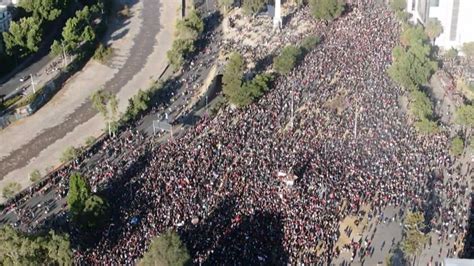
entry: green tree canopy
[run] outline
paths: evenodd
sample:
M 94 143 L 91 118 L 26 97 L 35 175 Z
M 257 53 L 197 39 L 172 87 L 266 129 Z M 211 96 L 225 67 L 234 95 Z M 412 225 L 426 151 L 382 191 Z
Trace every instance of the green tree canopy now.
M 400 12 L 404 10 L 406 7 L 406 0 L 391 0 L 390 2 L 390 6 L 392 10 L 396 12 Z
M 420 85 L 426 84 L 431 76 L 437 68 L 437 62 L 430 59 L 431 47 L 428 45 L 420 43 L 414 43 L 413 45 L 407 48 L 399 46 L 395 47 L 392 52 L 393 62 L 388 71 L 391 78 L 404 88 L 409 88 L 416 87 Z
M 204 23 L 202 19 L 197 11 L 193 9 L 183 20 L 179 20 L 177 26 L 178 32 L 182 31 L 183 32 L 191 32 L 193 33 L 189 34 L 193 36 L 193 40 L 204 31 Z
M 230 54 L 230 56 L 223 74 L 222 80 L 223 88 L 223 92 L 227 99 L 231 98 L 237 93 L 241 86 L 244 73 L 244 61 L 241 55 L 237 53 Z
M 243 4 L 242 7 L 244 11 L 247 15 L 254 15 L 260 12 L 265 6 L 266 0 L 243 0 Z
M 287 45 L 289 46 L 284 47 L 281 52 L 280 55 L 275 58 L 274 57 L 273 64 L 276 71 L 282 74 L 288 74 L 296 65 L 302 54 L 302 53 L 301 49 L 297 47 L 292 45 Z
M 430 135 L 438 132 L 439 130 L 439 128 L 436 122 L 430 120 L 425 118 L 422 119 L 414 123 L 415 128 L 417 131 L 419 133 L 423 135 Z
M 474 126 L 474 105 L 463 105 L 456 110 L 455 119 L 455 120 L 457 124 L 471 127 Z
M 194 40 L 190 39 L 176 39 L 173 43 L 172 47 L 167 53 L 167 57 L 170 62 L 170 64 L 174 66 L 176 68 L 178 68 L 182 66 L 185 60 L 185 56 L 189 53 L 194 51 L 195 49 L 194 44 Z
M 342 1 L 336 0 L 309 0 L 309 3 L 313 17 L 317 19 L 329 20 L 329 21 L 334 19 L 338 17 L 343 13 L 344 9 L 344 5 Z
M 80 222 L 90 228 L 95 228 L 101 226 L 105 223 L 105 219 L 107 216 L 108 206 L 106 202 L 100 197 L 96 195 L 91 195 L 85 202 L 83 212 L 84 221 Z
M 70 176 L 69 183 L 69 189 L 67 199 L 68 206 L 73 218 L 77 219 L 82 213 L 85 207 L 86 201 L 91 195 L 91 191 L 89 185 L 85 179 L 78 173 L 74 173 Z
M 7 54 L 12 55 L 17 55 L 23 57 L 27 55 L 38 51 L 40 42 L 41 42 L 42 32 L 39 21 L 33 17 L 26 18 L 22 18 L 17 22 L 13 22 L 10 24 L 10 28 L 8 32 L 3 32 L 3 37 Z
M 157 265 L 164 266 L 182 266 L 187 265 L 191 262 L 189 253 L 186 247 L 182 242 L 179 236 L 176 232 L 170 230 L 153 239 L 147 251 L 139 265 L 146 266 L 153 266 Z
M 430 18 L 426 24 L 425 27 L 425 32 L 429 39 L 433 41 L 435 39 L 440 36 L 443 31 L 443 28 L 440 21 L 436 18 Z
M 304 52 L 307 53 L 316 47 L 320 42 L 320 38 L 317 36 L 308 36 L 303 39 L 300 45 L 301 49 L 303 49 Z
M 433 112 L 432 108 L 432 104 L 430 100 L 426 95 L 424 92 L 418 90 L 414 90 L 410 92 L 410 113 L 418 120 L 427 119 L 431 118 Z
M 72 253 L 68 235 L 59 235 L 51 231 L 46 235 L 26 235 L 15 230 L 9 226 L 0 227 L 0 265 L 70 265 L 72 262 Z
M 92 20 L 94 15 L 91 11 L 87 5 L 82 10 L 76 11 L 75 17 L 69 18 L 66 22 L 66 24 L 62 32 L 62 43 L 67 53 L 75 53 L 79 47 L 82 43 L 88 44 L 95 40 L 96 36 L 95 32 L 92 27 Z M 60 50 L 61 43 L 56 41 L 52 45 L 51 49 L 54 53 L 58 53 Z
M 422 232 L 425 228 L 424 221 L 425 220 L 423 214 L 419 212 L 408 212 L 404 220 L 404 237 L 401 243 L 401 249 L 406 256 L 410 257 L 418 254 L 427 240 L 427 236 Z
M 423 44 L 427 42 L 428 41 L 428 37 L 422 27 L 418 25 L 419 26 L 412 26 L 408 24 L 406 24 L 400 36 L 400 42 L 401 42 L 403 46 L 407 47 L 408 46 L 412 46 L 416 44 Z
M 69 0 L 21 0 L 18 5 L 27 11 L 40 20 L 45 20 L 52 21 L 59 17 L 63 10 L 67 8 L 69 4 Z

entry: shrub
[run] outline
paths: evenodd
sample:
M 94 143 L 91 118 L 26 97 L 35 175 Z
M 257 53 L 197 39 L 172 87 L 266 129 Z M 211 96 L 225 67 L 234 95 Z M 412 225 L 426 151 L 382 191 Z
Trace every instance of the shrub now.
M 71 146 L 67 148 L 66 149 L 62 154 L 60 158 L 60 160 L 63 164 L 64 163 L 71 161 L 75 159 L 79 156 L 80 152 L 79 149 L 76 148 L 72 146 Z
M 105 63 L 109 60 L 113 53 L 113 49 L 109 46 L 105 46 L 102 44 L 100 44 L 96 50 L 92 58 L 104 64 Z
M 36 169 L 30 173 L 30 181 L 34 182 L 32 183 L 36 182 L 41 179 L 41 175 L 39 171 L 39 170 Z
M 344 5 L 342 1 L 336 0 L 309 0 L 309 4 L 311 9 L 311 12 L 314 18 L 319 19 L 328 20 L 332 20 L 338 17 L 343 13 L 344 9 Z
M 16 182 L 10 182 L 3 188 L 2 193 L 3 197 L 5 198 L 9 198 L 13 196 L 14 196 L 15 193 L 21 190 L 21 185 Z
M 316 47 L 320 42 L 320 38 L 317 36 L 307 36 L 309 37 L 304 38 L 300 45 L 306 54 L 307 53 Z

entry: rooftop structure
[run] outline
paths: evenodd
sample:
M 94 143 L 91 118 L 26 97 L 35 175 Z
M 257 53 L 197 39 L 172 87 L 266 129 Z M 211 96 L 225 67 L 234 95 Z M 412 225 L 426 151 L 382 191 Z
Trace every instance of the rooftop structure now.
M 430 18 L 435 18 L 439 20 L 443 28 L 442 34 L 435 40 L 435 44 L 440 47 L 445 49 L 461 47 L 463 43 L 474 41 L 474 18 L 472 15 L 474 11 L 474 1 L 470 0 L 407 0 L 407 10 L 412 16 L 411 21 L 416 24 L 417 23 L 426 24 Z

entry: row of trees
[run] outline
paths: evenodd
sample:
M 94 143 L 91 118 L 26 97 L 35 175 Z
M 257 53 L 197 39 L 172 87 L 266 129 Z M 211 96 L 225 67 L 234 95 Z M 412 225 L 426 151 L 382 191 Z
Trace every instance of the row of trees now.
M 51 231 L 47 234 L 33 235 L 27 235 L 17 231 L 9 226 L 4 226 L 0 228 L 0 265 L 70 265 L 72 262 L 72 252 L 70 246 L 69 236 L 67 235 L 57 234 Z
M 345 7 L 344 1 L 340 0 L 296 0 L 296 2 L 300 7 L 307 4 L 311 7 L 311 12 L 314 18 L 319 19 L 330 21 L 335 19 L 341 15 L 344 11 Z M 270 1 L 266 0 L 243 0 L 242 4 L 242 8 L 245 14 L 250 15 L 255 15 L 262 11 L 265 8 L 266 4 L 271 3 Z M 235 0 L 219 0 L 219 5 L 227 10 L 229 8 L 234 4 Z
M 192 10 L 187 17 L 182 20 L 178 21 L 176 26 L 177 36 L 174 41 L 171 49 L 167 53 L 167 57 L 170 63 L 176 68 L 178 68 L 182 66 L 184 62 L 187 55 L 195 50 L 195 43 L 200 35 L 204 30 L 204 23 L 202 19 L 199 14 L 196 10 Z
M 96 25 L 94 25 L 94 21 L 99 18 L 104 11 L 104 3 L 100 1 L 98 3 L 90 7 L 86 6 L 81 10 L 76 11 L 75 16 L 67 20 L 62 32 L 62 36 L 61 40 L 55 40 L 51 46 L 51 53 L 56 56 L 61 54 L 64 52 L 68 54 L 75 54 L 79 52 L 81 47 L 90 48 L 96 39 L 97 31 Z
M 410 113 L 415 121 L 414 125 L 418 132 L 425 134 L 430 134 L 438 131 L 437 123 L 434 120 L 432 103 L 423 91 L 420 89 L 422 85 L 428 84 L 430 78 L 437 69 L 438 66 L 436 61 L 432 59 L 432 48 L 429 42 L 429 38 L 424 29 L 420 26 L 413 26 L 406 24 L 400 38 L 400 44 L 392 50 L 393 62 L 388 71 L 389 76 L 402 87 L 410 91 L 410 96 L 409 105 Z
M 38 51 L 40 44 L 42 40 L 43 34 L 48 26 L 59 18 L 61 14 L 69 8 L 71 1 L 63 0 L 43 0 L 39 1 L 33 0 L 23 0 L 19 2 L 19 7 L 27 12 L 28 16 L 22 18 L 18 21 L 13 21 L 10 25 L 9 31 L 2 33 L 7 54 L 11 56 L 21 58 Z

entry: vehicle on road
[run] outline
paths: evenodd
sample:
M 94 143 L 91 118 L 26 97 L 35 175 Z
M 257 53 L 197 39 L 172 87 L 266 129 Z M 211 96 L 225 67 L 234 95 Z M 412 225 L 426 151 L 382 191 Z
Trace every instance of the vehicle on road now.
M 30 76 L 28 75 L 26 75 L 20 78 L 20 82 L 24 82 L 30 78 Z

